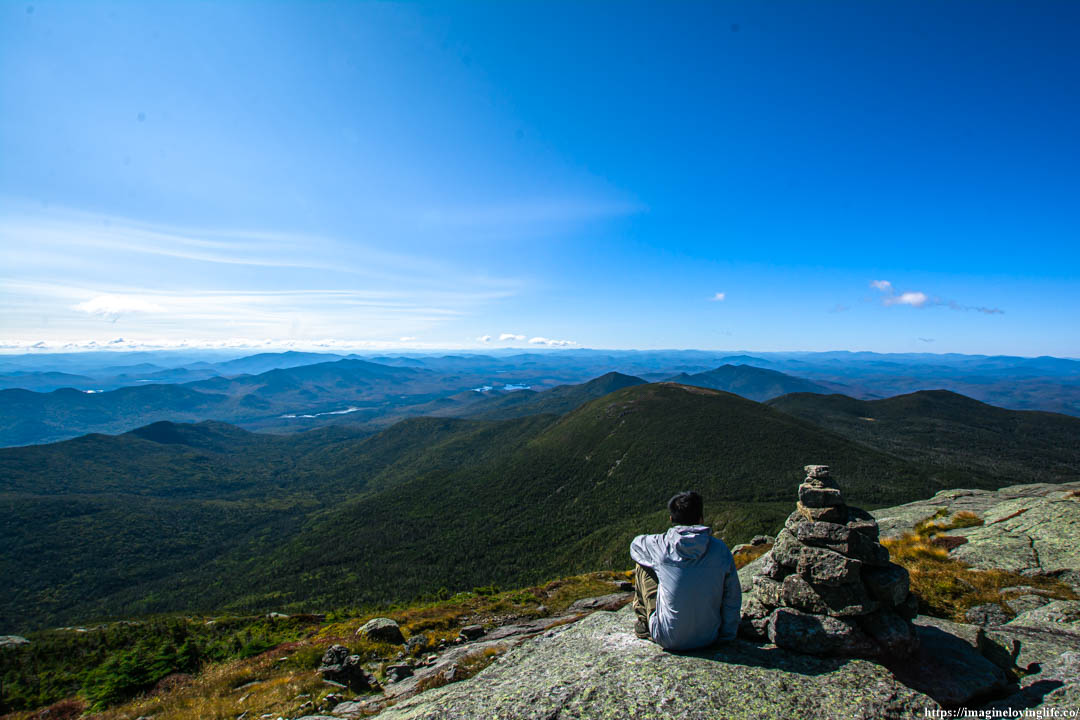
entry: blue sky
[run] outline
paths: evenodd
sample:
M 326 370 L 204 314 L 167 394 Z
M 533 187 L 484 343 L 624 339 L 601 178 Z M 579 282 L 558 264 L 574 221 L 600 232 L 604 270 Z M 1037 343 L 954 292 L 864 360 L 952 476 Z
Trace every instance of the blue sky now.
M 555 347 L 922 351 L 1080 356 L 1080 86 L 1080 53 L 1074 39 L 1080 6 L 1073 2 L 463 3 L 127 3 L 26 1 L 0 3 L 0 343 L 10 351 L 41 343 L 50 347 L 215 345 L 410 348 Z

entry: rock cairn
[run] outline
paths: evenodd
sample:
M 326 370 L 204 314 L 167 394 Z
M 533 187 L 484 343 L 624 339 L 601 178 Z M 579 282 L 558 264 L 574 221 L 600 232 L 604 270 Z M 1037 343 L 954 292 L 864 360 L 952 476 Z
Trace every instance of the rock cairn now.
M 766 640 L 786 649 L 810 654 L 873 657 L 907 656 L 917 647 L 917 638 L 910 620 L 917 614 L 917 601 L 908 593 L 909 581 L 907 570 L 890 562 L 888 551 L 878 541 L 878 524 L 868 512 L 845 504 L 840 490 L 831 478 L 828 465 L 807 465 L 807 477 L 798 490 L 799 502 L 769 552 L 761 558 L 759 571 L 753 578 L 753 591 L 744 595 L 740 635 L 749 639 Z

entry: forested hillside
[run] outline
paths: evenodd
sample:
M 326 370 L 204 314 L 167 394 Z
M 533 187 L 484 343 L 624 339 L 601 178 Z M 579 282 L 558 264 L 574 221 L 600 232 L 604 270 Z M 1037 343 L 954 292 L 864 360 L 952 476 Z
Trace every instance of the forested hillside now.
M 769 406 L 828 428 L 866 445 L 916 461 L 940 467 L 965 467 L 984 476 L 999 478 L 1001 484 L 1041 482 L 1064 482 L 1080 478 L 1080 418 L 1050 412 L 1009 410 L 989 405 L 953 392 L 940 390 L 918 392 L 875 401 L 863 401 L 842 395 L 790 394 L 767 401 Z
M 284 437 L 253 434 L 217 422 L 186 425 L 160 423 L 116 437 L 94 435 L 52 445 L 0 450 L 0 510 L 3 514 L 4 578 L 13 578 L 0 604 L 0 621 L 11 629 L 182 609 L 291 610 L 404 599 L 423 593 L 529 581 L 575 570 L 626 566 L 626 544 L 633 535 L 665 527 L 664 501 L 675 491 L 694 487 L 706 495 L 709 522 L 731 543 L 775 528 L 788 512 L 803 464 L 822 461 L 833 465 L 852 502 L 871 506 L 923 497 L 942 487 L 992 485 L 996 480 L 955 468 L 928 468 L 864 446 L 773 409 L 727 393 L 670 384 L 627 386 L 563 416 L 540 414 L 501 422 L 424 418 L 403 421 L 376 435 L 330 428 Z

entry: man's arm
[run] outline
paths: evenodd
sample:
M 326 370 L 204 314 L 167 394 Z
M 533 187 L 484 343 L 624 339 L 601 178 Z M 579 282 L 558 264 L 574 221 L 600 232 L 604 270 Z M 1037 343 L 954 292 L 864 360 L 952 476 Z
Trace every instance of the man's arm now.
M 722 605 L 722 624 L 717 637 L 718 641 L 723 642 L 735 640 L 741 620 L 741 599 L 742 591 L 737 571 L 733 563 L 725 578 Z
M 632 542 L 630 548 L 630 554 L 633 561 L 645 567 L 654 568 L 659 562 L 661 556 L 659 545 L 659 539 L 663 537 L 662 535 L 638 535 Z

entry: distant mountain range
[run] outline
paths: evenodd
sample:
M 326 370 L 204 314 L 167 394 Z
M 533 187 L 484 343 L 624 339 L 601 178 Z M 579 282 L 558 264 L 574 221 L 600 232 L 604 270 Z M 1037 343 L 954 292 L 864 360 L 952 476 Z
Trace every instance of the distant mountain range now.
M 829 462 L 851 502 L 871 507 L 925 497 L 944 487 L 988 488 L 1019 482 L 1077 480 L 1080 463 L 1080 420 L 1055 414 L 1007 411 L 948 394 L 928 393 L 869 403 L 838 396 L 795 394 L 761 404 L 725 392 L 673 383 L 642 384 L 637 378 L 612 374 L 556 392 L 483 397 L 468 407 L 481 414 L 522 414 L 506 421 L 424 417 L 403 420 L 377 433 L 335 425 L 286 436 L 253 433 L 219 422 L 188 424 L 161 421 L 118 436 L 90 435 L 58 443 L 0 450 L 0 541 L 5 548 L 0 569 L 8 584 L 0 603 L 0 630 L 178 610 L 250 611 L 314 609 L 406 599 L 445 587 L 449 592 L 492 583 L 517 584 L 588 569 L 626 567 L 626 543 L 637 533 L 664 529 L 666 499 L 679 489 L 696 488 L 707 498 L 707 519 L 730 543 L 775 530 L 789 511 L 804 463 Z M 256 398 L 260 389 L 299 394 L 338 376 L 321 364 L 300 377 L 287 370 L 262 380 L 242 379 Z M 357 373 L 385 373 L 395 383 L 417 369 L 353 366 Z
M 814 382 L 775 371 L 742 364 L 726 364 L 718 368 L 705 372 L 694 374 L 681 373 L 668 379 L 673 382 L 731 392 L 747 398 L 761 402 L 786 394 L 799 392 L 814 393 L 826 393 L 831 391 L 828 387 Z
M 535 390 L 576 383 L 613 371 L 655 382 L 684 373 L 693 376 L 728 364 L 750 366 L 784 373 L 859 399 L 877 399 L 920 390 L 946 389 L 1010 409 L 1037 409 L 1080 415 L 1080 361 L 1066 358 L 940 354 L 883 354 L 864 352 L 778 353 L 719 352 L 694 350 L 606 351 L 580 349 L 542 352 L 495 350 L 486 354 L 467 353 L 449 354 L 427 353 L 348 355 L 308 352 L 269 352 L 246 356 L 236 351 L 187 350 L 183 351 L 52 353 L 0 355 L 0 388 L 21 388 L 44 392 L 69 387 L 81 390 L 105 391 L 142 384 L 192 382 L 218 376 L 230 377 L 347 359 L 453 375 L 472 375 L 484 380 L 476 386 L 525 384 Z
M 566 384 L 536 392 L 526 385 L 490 380 L 491 374 L 445 373 L 409 366 L 392 366 L 352 359 L 270 370 L 257 375 L 219 376 L 184 384 L 148 384 L 98 393 L 66 389 L 43 393 L 12 389 L 0 391 L 0 445 L 9 446 L 61 440 L 89 432 L 117 433 L 160 420 L 195 422 L 208 419 L 231 422 L 253 430 L 294 431 L 344 422 L 377 430 L 405 417 L 424 415 L 486 419 L 504 419 L 545 412 L 564 413 L 588 400 L 645 380 L 613 372 L 583 384 Z M 733 391 L 759 399 L 776 396 L 786 388 L 803 390 L 817 387 L 812 383 L 747 366 L 729 367 L 687 378 L 690 384 L 701 384 L 720 376 Z M 548 383 L 553 379 L 545 371 L 540 379 Z M 257 357 L 254 366 L 266 361 Z
M 861 353 L 727 355 L 694 351 L 635 353 L 588 351 L 499 355 L 373 356 L 373 360 L 316 353 L 267 353 L 212 362 L 201 360 L 176 367 L 163 367 L 141 353 L 136 364 L 87 366 L 88 358 L 38 356 L 45 369 L 29 371 L 31 357 L 0 355 L 0 385 L 19 386 L 0 391 L 0 447 L 54 441 L 90 432 L 122 432 L 159 420 L 191 422 L 207 419 L 226 421 L 253 430 L 292 432 L 341 423 L 377 430 L 406 417 L 428 414 L 441 417 L 508 418 L 536 412 L 543 406 L 560 412 L 581 402 L 600 387 L 568 389 L 605 373 L 647 381 L 665 380 L 729 391 L 760 402 L 790 393 L 838 393 L 865 400 L 922 389 L 951 389 L 987 402 L 1022 409 L 1044 409 L 1080 416 L 1080 363 L 1064 359 L 918 355 L 890 356 Z M 724 362 L 719 367 L 699 365 L 713 359 Z

